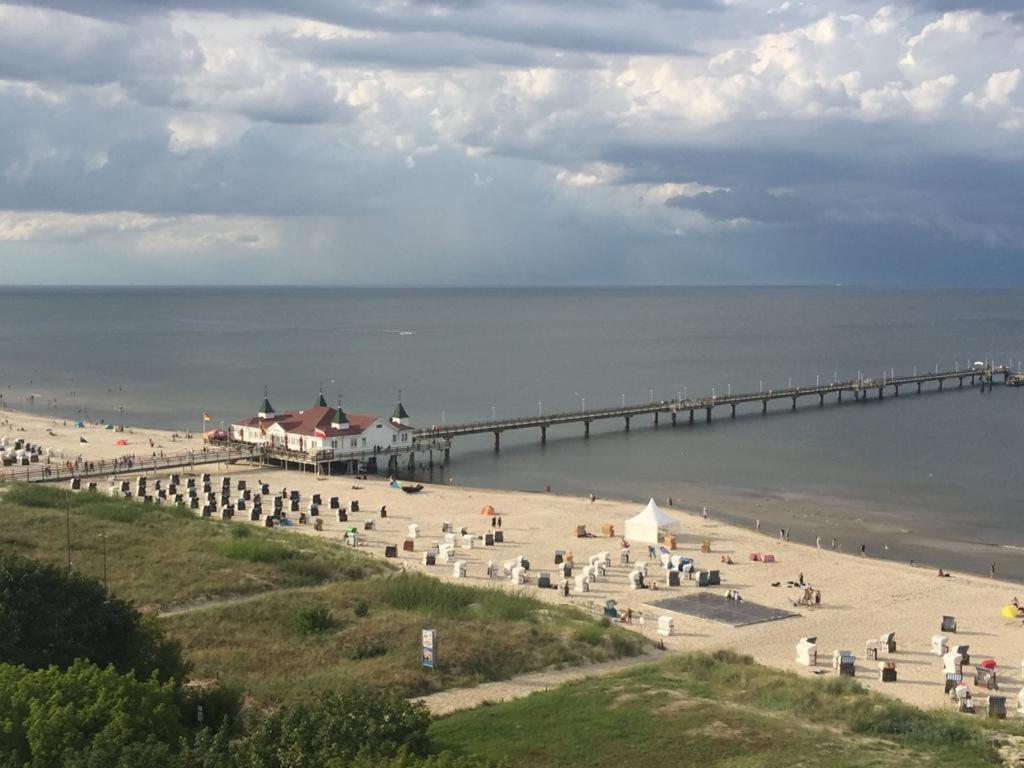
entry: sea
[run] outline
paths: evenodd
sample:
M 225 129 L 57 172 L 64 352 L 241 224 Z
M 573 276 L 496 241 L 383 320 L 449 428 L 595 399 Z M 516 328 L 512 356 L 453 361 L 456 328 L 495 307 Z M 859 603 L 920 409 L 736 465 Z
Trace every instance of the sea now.
M 426 426 L 668 399 L 812 384 L 821 381 L 970 366 L 975 361 L 996 360 L 1017 367 L 1024 358 L 1024 292 L 1015 290 L 907 290 L 827 286 L 817 287 L 474 288 L 448 289 L 301 287 L 0 287 L 0 391 L 7 406 L 73 418 L 196 431 L 206 411 L 215 427 L 255 413 L 266 391 L 278 411 L 311 406 L 320 392 L 349 411 L 389 415 L 400 397 L 415 424 Z M 671 427 L 666 416 L 656 429 L 649 417 L 635 418 L 628 434 L 620 421 L 595 422 L 586 441 L 580 424 L 551 428 L 543 446 L 536 431 L 504 434 L 497 455 L 489 435 L 456 439 L 451 464 L 432 478 L 468 486 L 600 496 L 638 503 L 652 497 L 691 509 L 707 507 L 718 517 L 773 532 L 785 527 L 795 541 L 838 538 L 848 552 L 865 545 L 869 555 L 988 574 L 993 563 L 1000 578 L 1024 581 L 1024 388 L 958 389 L 861 402 L 802 401 L 796 414 L 780 401 L 764 417 L 755 403 L 732 420 L 723 408 L 711 424 Z

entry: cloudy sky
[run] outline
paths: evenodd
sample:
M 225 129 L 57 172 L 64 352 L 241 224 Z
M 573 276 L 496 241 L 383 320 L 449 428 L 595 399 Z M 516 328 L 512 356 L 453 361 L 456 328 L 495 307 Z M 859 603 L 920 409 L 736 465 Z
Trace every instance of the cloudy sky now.
M 317 0 L 53 0 L 0 2 L 0 283 L 142 283 L 521 284 L 861 283 L 891 285 L 1024 285 L 1024 14 L 1020 0 L 835 0 L 818 4 L 796 0 Z

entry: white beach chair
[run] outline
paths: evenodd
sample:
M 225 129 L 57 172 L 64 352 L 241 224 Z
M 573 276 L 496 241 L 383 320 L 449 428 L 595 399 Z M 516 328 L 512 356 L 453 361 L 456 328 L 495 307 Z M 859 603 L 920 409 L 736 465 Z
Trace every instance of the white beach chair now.
M 642 571 L 638 568 L 637 568 L 630 572 L 628 577 L 630 589 L 635 590 L 640 590 L 643 579 Z
M 598 553 L 598 557 L 601 564 L 603 564 L 606 568 L 610 568 L 612 565 L 611 557 L 608 551 L 602 551 Z
M 586 580 L 590 583 L 596 582 L 596 567 L 592 565 L 588 565 L 583 570 L 583 575 Z
M 657 633 L 658 635 L 667 636 L 671 636 L 673 632 L 673 618 L 669 616 L 663 615 L 658 618 Z
M 511 560 L 507 561 L 503 564 L 503 576 L 510 577 L 513 568 L 518 567 L 518 562 L 515 558 Z
M 639 570 L 645 578 L 647 575 L 647 562 L 644 560 L 638 560 L 634 565 L 634 570 Z
M 494 561 L 488 561 L 486 570 L 486 574 L 489 579 L 493 579 L 497 577 L 498 573 L 498 567 Z
M 816 643 L 809 638 L 801 638 L 796 645 L 797 663 L 807 666 L 816 666 L 817 660 L 817 648 Z
M 453 564 L 453 576 L 456 578 L 465 578 L 467 574 L 467 561 L 455 561 Z
M 934 634 L 931 639 L 931 647 L 930 654 L 941 657 L 949 652 L 948 643 L 948 636 L 943 634 Z
M 474 536 L 467 534 L 461 537 L 461 544 L 462 548 L 467 549 L 473 549 Z
M 589 592 L 589 583 L 584 576 L 582 574 L 575 576 L 575 587 L 577 592 Z
M 521 566 L 518 565 L 513 567 L 511 573 L 511 580 L 513 584 L 521 585 L 525 583 L 525 569 Z
M 413 523 L 408 526 L 408 537 L 413 539 L 417 539 L 420 534 L 420 528 L 417 524 Z
M 963 659 L 962 655 L 954 651 L 951 651 L 943 655 L 943 665 L 945 673 L 962 673 Z

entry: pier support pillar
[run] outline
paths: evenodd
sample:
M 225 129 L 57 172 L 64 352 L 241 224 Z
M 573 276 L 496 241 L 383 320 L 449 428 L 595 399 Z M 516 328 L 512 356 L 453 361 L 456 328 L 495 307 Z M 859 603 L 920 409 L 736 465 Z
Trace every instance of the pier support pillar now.
M 450 464 L 450 445 L 446 445 L 444 449 L 444 465 L 447 466 Z
M 735 419 L 736 415 L 736 404 L 734 403 L 732 404 L 731 405 L 731 418 Z
M 625 423 L 624 430 L 627 432 L 631 431 L 630 430 L 630 417 L 626 416 L 628 417 L 624 417 L 624 425 Z
M 884 396 L 883 392 L 884 388 L 879 386 L 878 391 L 878 400 L 882 400 Z
M 921 393 L 922 389 L 922 384 L 919 380 L 919 382 L 917 382 L 917 392 L 920 393 Z
M 710 407 L 706 408 L 706 422 L 709 423 L 712 421 L 712 409 L 713 408 Z
M 766 415 L 767 412 L 768 402 L 767 400 L 763 400 L 762 403 L 762 416 Z
M 975 381 L 975 376 L 973 375 L 971 375 L 971 381 L 970 379 L 971 386 L 974 386 L 976 382 Z
M 675 427 L 677 423 L 677 414 L 674 410 L 671 414 L 671 418 L 672 426 Z
M 797 398 L 798 397 L 794 396 L 790 399 L 792 399 L 791 410 L 795 412 L 797 409 Z
M 411 472 L 415 470 L 415 453 L 411 452 L 409 455 L 408 464 L 408 468 Z
M 895 384 L 897 385 L 894 385 L 894 396 L 897 397 L 899 396 L 899 384 Z
M 959 388 L 961 388 L 962 390 L 964 383 L 964 377 L 959 377 Z
M 838 393 L 837 402 L 842 402 L 843 398 L 843 390 L 839 388 Z
M 429 470 L 433 470 L 434 463 L 433 458 L 433 449 L 428 452 L 428 466 Z
M 823 407 L 824 403 L 824 393 L 819 393 L 819 407 Z
M 541 427 L 541 443 L 542 445 L 546 444 L 546 427 Z
M 657 427 L 659 423 L 659 413 L 655 412 L 653 416 L 653 423 L 655 427 Z
M 584 422 L 585 432 L 584 431 L 584 436 L 585 438 L 589 438 L 590 434 L 590 422 L 589 420 Z
M 693 425 L 695 420 L 695 413 L 693 409 L 689 409 L 689 417 L 688 421 L 690 425 Z
M 494 434 L 494 450 L 496 453 L 500 451 L 500 432 L 496 431 L 492 434 Z
M 940 378 L 938 382 L 939 386 L 939 391 L 942 391 L 943 389 L 944 380 Z M 962 379 L 961 381 L 961 387 L 962 385 Z

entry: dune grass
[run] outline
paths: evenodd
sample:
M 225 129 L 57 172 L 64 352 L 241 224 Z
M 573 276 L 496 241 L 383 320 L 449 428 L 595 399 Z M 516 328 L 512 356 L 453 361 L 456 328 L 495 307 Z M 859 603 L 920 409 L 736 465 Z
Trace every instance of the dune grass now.
M 0 548 L 46 562 L 63 564 L 66 560 L 65 502 L 70 508 L 73 568 L 79 573 L 102 580 L 105 544 L 108 581 L 111 591 L 144 607 L 163 608 L 197 600 L 247 595 L 276 589 L 315 586 L 329 581 L 358 579 L 390 569 L 386 564 L 346 548 L 338 542 L 254 527 L 241 523 L 198 518 L 188 508 L 150 504 L 88 492 L 71 493 L 51 486 L 14 483 L 4 485 L 0 494 Z
M 399 574 L 357 582 L 333 583 L 322 587 L 270 594 L 253 601 L 166 618 L 164 625 L 170 634 L 182 642 L 198 677 L 217 677 L 244 688 L 255 707 L 302 699 L 314 690 L 361 684 L 387 687 L 409 696 L 501 679 L 549 666 L 604 660 L 640 653 L 646 645 L 642 637 L 619 628 L 602 626 L 595 618 L 567 606 L 551 606 L 536 600 L 495 590 L 446 584 L 423 574 Z M 421 630 L 432 627 L 438 631 L 438 665 L 434 671 L 422 669 L 420 658 Z M 330 612 L 330 620 L 313 633 L 304 630 L 303 617 L 318 609 Z
M 726 652 L 679 655 L 611 676 L 582 681 L 515 701 L 457 713 L 436 721 L 431 729 L 436 748 L 516 766 L 609 766 L 663 764 L 740 767 L 749 766 L 828 766 L 838 768 L 904 766 L 991 766 L 999 762 L 987 729 L 992 723 L 949 712 L 925 711 L 866 691 L 853 680 L 841 678 L 810 679 L 754 664 L 750 658 Z M 998 728 L 1020 731 L 1020 727 L 999 723 Z

